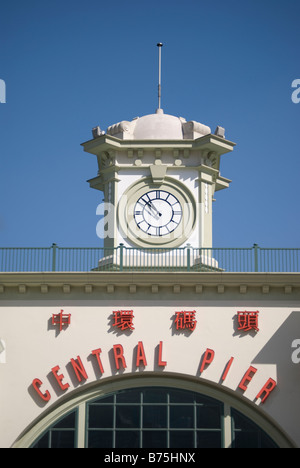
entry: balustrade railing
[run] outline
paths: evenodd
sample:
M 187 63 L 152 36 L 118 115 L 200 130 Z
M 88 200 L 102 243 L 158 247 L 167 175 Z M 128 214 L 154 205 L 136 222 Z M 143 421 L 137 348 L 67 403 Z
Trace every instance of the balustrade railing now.
M 0 272 L 77 272 L 100 271 L 171 271 L 210 272 L 300 272 L 300 248 L 262 248 L 255 244 L 250 248 L 205 248 L 199 249 L 188 246 L 176 249 L 160 248 L 131 248 L 120 245 L 113 249 L 105 249 L 101 247 L 62 247 L 54 244 L 50 247 L 40 248 L 0 248 Z

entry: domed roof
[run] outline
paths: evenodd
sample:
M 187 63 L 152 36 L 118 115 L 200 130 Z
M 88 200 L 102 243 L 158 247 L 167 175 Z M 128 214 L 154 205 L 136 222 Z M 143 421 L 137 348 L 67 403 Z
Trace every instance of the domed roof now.
M 173 140 L 183 139 L 182 119 L 174 116 L 166 114 L 162 112 L 158 112 L 155 114 L 150 114 L 137 119 L 135 127 L 133 131 L 133 135 L 134 139 L 160 139 L 158 140 L 165 139 L 175 139 Z
M 108 127 L 107 134 L 120 139 L 129 140 L 171 140 L 194 139 L 211 133 L 210 128 L 200 123 L 193 121 L 188 122 L 183 118 L 165 114 L 162 109 L 157 109 L 155 114 L 146 115 L 140 118 L 136 118 L 131 121 L 123 121 Z

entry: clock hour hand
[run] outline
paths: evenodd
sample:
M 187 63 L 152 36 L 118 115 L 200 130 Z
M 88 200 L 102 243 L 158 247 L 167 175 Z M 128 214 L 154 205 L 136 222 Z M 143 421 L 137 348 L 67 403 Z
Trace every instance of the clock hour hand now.
M 151 201 L 147 202 L 147 203 L 150 207 L 152 209 L 156 212 L 159 217 L 163 216 L 162 215 Z
M 155 212 L 152 211 L 151 206 L 151 204 L 150 206 L 148 202 L 146 205 L 147 209 L 148 210 L 146 210 L 148 214 L 156 219 L 158 219 L 157 213 L 156 215 Z M 150 209 L 149 211 L 148 207 L 149 205 Z

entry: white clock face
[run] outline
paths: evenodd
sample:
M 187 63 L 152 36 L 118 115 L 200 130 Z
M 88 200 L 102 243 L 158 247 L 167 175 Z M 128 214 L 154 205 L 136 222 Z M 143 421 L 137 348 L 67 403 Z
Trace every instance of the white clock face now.
M 128 187 L 120 198 L 118 205 L 117 214 L 118 229 L 124 239 L 130 244 L 141 248 L 154 247 L 171 248 L 178 247 L 184 243 L 191 235 L 195 227 L 197 214 L 195 200 L 193 195 L 184 184 L 170 177 L 166 177 L 163 183 L 158 185 L 153 183 L 152 177 L 142 177 Z
M 180 203 L 176 197 L 170 193 L 164 190 L 153 190 L 145 193 L 137 200 L 134 209 L 134 219 L 139 229 L 151 236 L 158 237 L 166 236 L 175 230 L 182 220 L 182 208 Z

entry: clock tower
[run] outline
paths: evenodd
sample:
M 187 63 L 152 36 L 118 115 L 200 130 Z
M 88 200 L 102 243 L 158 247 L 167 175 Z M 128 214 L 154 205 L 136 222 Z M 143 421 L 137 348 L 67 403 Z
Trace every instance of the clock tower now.
M 97 156 L 99 172 L 96 177 L 88 181 L 91 187 L 104 193 L 104 202 L 101 214 L 105 215 L 105 225 L 103 235 L 105 248 L 115 248 L 120 245 L 142 249 L 153 247 L 158 248 L 177 248 L 189 245 L 194 249 L 212 248 L 212 204 L 215 192 L 227 188 L 231 182 L 220 175 L 220 160 L 222 155 L 232 151 L 235 144 L 225 139 L 224 129 L 218 126 L 213 134 L 209 127 L 195 121 L 187 121 L 183 118 L 165 114 L 159 107 L 156 113 L 114 124 L 108 128 L 106 132 L 102 132 L 99 127 L 93 129 L 93 139 L 82 144 L 85 151 Z

